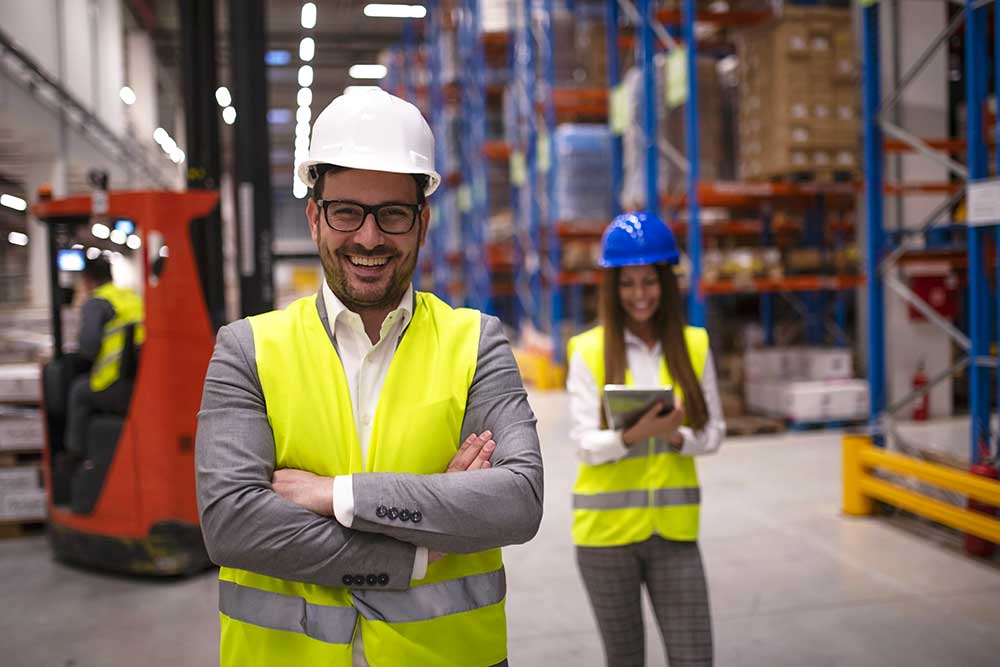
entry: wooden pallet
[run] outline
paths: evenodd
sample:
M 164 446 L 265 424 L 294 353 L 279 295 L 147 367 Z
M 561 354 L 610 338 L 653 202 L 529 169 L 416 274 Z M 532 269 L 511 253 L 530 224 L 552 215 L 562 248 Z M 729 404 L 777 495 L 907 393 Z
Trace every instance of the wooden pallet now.
M 38 535 L 44 533 L 46 524 L 44 520 L 33 519 L 24 521 L 0 521 L 0 539 L 8 539 Z
M 726 417 L 726 428 L 728 436 L 758 435 L 772 433 L 779 433 L 785 431 L 785 426 L 782 420 L 768 417 L 749 415 L 744 415 L 733 417 Z

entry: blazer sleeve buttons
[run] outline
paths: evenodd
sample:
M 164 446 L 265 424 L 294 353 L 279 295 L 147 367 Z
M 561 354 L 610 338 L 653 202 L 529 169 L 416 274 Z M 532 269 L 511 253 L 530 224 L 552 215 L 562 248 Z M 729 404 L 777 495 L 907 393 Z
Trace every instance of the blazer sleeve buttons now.
M 404 522 L 410 520 L 411 516 L 411 512 L 407 509 L 402 509 L 399 513 L 399 519 Z
M 378 575 L 377 581 L 380 586 L 385 586 L 389 583 L 390 579 L 388 575 L 384 573 Z
M 391 507 L 388 511 L 387 515 L 390 520 L 396 520 L 399 516 L 399 510 L 395 507 Z
M 414 510 L 410 516 L 410 520 L 414 523 L 420 523 L 422 519 L 422 513 L 418 510 Z
M 386 516 L 387 512 L 387 508 L 384 505 L 380 505 L 376 508 L 375 513 L 378 518 L 382 518 Z

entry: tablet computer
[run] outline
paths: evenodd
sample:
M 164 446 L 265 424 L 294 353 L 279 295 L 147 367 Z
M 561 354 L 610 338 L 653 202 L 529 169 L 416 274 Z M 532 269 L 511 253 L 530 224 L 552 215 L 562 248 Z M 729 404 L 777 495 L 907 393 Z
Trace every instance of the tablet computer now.
M 666 414 L 673 410 L 675 404 L 673 387 L 667 386 L 604 385 L 604 408 L 609 429 L 617 430 L 626 429 L 632 426 L 655 403 L 663 403 L 665 407 L 661 414 Z

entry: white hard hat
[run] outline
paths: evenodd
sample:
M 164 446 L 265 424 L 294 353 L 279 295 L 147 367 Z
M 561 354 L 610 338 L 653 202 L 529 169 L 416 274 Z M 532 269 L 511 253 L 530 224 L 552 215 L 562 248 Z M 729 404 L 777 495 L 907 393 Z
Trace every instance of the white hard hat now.
M 429 177 L 424 192 L 427 197 L 437 189 L 441 179 L 434 165 L 434 138 L 429 126 L 419 110 L 414 105 L 379 88 L 373 88 L 351 92 L 337 97 L 321 112 L 314 123 L 308 159 L 298 165 L 297 174 L 304 184 L 313 188 L 315 179 L 310 166 L 328 164 L 351 168 L 410 174 L 424 174 Z

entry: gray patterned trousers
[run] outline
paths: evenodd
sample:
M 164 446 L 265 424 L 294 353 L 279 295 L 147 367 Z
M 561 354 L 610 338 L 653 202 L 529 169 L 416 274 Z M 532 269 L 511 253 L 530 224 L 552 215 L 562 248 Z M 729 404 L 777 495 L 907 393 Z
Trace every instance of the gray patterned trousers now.
M 713 661 L 712 627 L 706 581 L 697 542 L 669 541 L 655 535 L 644 542 L 616 547 L 576 547 L 577 561 L 602 637 L 608 667 L 642 667 L 645 663 L 645 646 L 641 599 L 641 590 L 643 583 L 650 597 L 671 667 L 711 666 Z

